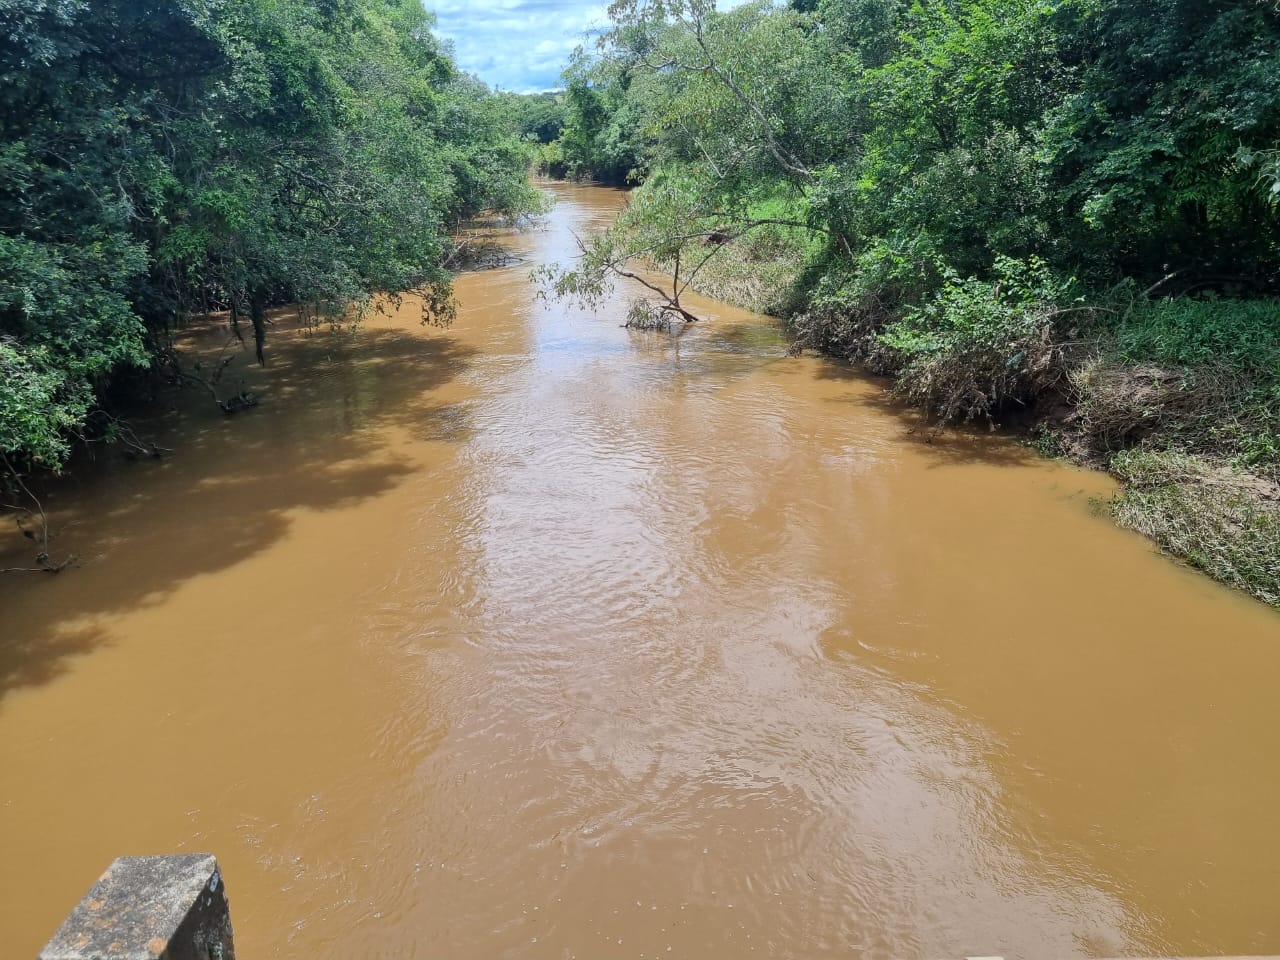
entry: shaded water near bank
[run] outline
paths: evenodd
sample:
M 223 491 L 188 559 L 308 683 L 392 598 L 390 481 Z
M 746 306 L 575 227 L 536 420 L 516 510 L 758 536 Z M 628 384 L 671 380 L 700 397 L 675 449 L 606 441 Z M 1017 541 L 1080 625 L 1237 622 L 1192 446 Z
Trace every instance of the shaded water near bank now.
M 1280 952 L 1280 699 L 1280 617 L 1170 562 L 1090 509 L 1110 483 L 993 437 L 926 437 L 872 382 L 817 358 L 791 359 L 769 320 L 703 301 L 709 319 L 675 338 L 624 331 L 621 298 L 593 314 L 534 300 L 526 265 L 463 276 L 459 321 L 448 331 L 420 328 L 411 303 L 344 338 L 277 325 L 268 370 L 247 374 L 264 405 L 228 420 L 195 395 L 148 430 L 179 449 L 169 459 L 81 471 L 50 494 L 58 548 L 86 561 L 63 576 L 0 578 L 0 921 L 7 956 L 31 956 L 109 860 L 120 854 L 213 850 L 224 864 L 240 951 L 247 957 L 1005 957 Z M 558 185 L 559 204 L 544 226 L 509 241 L 534 263 L 573 257 L 573 235 L 607 223 L 620 194 Z M 0 567 L 27 559 L 29 543 L 5 538 Z

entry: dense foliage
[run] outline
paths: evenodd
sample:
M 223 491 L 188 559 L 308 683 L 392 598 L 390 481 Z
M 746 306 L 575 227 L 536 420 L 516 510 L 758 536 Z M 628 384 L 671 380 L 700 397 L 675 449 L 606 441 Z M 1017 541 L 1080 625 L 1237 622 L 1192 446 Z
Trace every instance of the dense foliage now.
M 485 207 L 515 213 L 531 203 L 524 177 L 528 158 L 506 106 L 478 82 L 460 74 L 429 32 L 432 22 L 418 0 L 0 0 L 0 450 L 11 463 L 61 464 L 70 438 L 83 429 L 109 376 L 123 368 L 171 361 L 169 331 L 192 313 L 221 309 L 253 331 L 261 358 L 267 306 L 298 300 L 341 314 L 375 293 L 425 289 L 429 313 L 448 316 L 448 276 L 441 267 L 452 223 Z
M 1095 288 L 1130 278 L 1168 293 L 1213 290 L 1232 296 L 1275 295 L 1280 281 L 1275 148 L 1280 141 L 1280 14 L 1258 0 L 922 0 L 829 0 L 783 8 L 761 1 L 720 14 L 702 0 L 668 3 L 615 2 L 616 29 L 599 57 L 567 72 L 570 92 L 585 87 L 597 108 L 560 140 L 588 173 L 617 169 L 607 144 L 623 139 L 633 146 L 633 170 L 679 166 L 717 213 L 783 183 L 794 191 L 810 225 L 828 234 L 826 299 L 839 273 L 848 310 L 880 310 L 888 320 L 942 289 L 948 273 L 995 280 L 998 261 L 1034 258 Z M 629 124 L 635 129 L 600 141 L 600 131 Z
M 552 278 L 559 292 L 591 298 L 638 257 L 685 276 L 649 293 L 667 319 L 687 319 L 678 300 L 692 269 L 709 276 L 718 259 L 733 260 L 763 231 L 784 231 L 795 263 L 793 291 L 772 299 L 788 311 L 799 342 L 894 374 L 900 393 L 941 419 L 995 418 L 1013 409 L 1076 412 L 1040 428 L 1059 435 L 1046 445 L 1106 460 L 1125 448 L 1172 449 L 1258 473 L 1259 514 L 1234 514 L 1241 536 L 1276 530 L 1280 509 L 1280 149 L 1280 9 L 1270 0 L 798 0 L 786 6 L 761 0 L 719 13 L 710 0 L 619 0 L 610 7 L 615 27 L 594 55 L 570 66 L 568 84 L 585 84 L 601 108 L 582 129 L 624 133 L 559 141 L 579 158 L 573 175 L 616 169 L 608 144 L 626 142 L 645 184 L 615 228 L 593 242 L 577 270 Z M 1254 592 L 1275 597 L 1279 580 Z M 1168 518 L 1150 529 L 1187 526 Z
M 1280 337 L 1280 184 L 1275 167 L 1280 134 L 1280 13 L 1258 0 L 828 0 L 783 7 L 760 0 L 721 14 L 707 0 L 620 0 L 611 9 L 616 26 L 595 58 L 579 60 L 566 74 L 570 91 L 585 87 L 599 108 L 587 128 L 597 132 L 630 124 L 631 166 L 649 177 L 640 199 L 562 289 L 593 289 L 587 273 L 611 271 L 637 253 L 664 264 L 703 259 L 708 244 L 793 222 L 822 239 L 819 250 L 808 242 L 797 332 L 814 347 L 871 361 L 899 375 L 903 391 L 946 417 L 985 415 L 1064 383 L 1062 350 L 1047 372 L 1035 369 L 1047 354 L 1030 343 L 1114 339 L 1128 360 L 1187 364 L 1228 358 L 1267 389 L 1280 380 L 1273 349 Z M 568 124 L 560 141 L 589 172 L 616 169 L 599 136 L 570 141 Z M 788 204 L 786 217 L 757 215 L 763 200 Z M 1038 300 L 1028 301 L 1016 278 L 1035 275 Z

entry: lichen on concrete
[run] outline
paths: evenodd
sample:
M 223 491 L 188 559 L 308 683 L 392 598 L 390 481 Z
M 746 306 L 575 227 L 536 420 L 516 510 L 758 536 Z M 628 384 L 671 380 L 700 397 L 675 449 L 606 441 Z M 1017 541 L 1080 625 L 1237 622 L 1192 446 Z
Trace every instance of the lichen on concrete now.
M 118 858 L 89 890 L 42 951 L 39 960 L 235 960 L 228 904 L 216 859 L 212 854 L 171 855 Z

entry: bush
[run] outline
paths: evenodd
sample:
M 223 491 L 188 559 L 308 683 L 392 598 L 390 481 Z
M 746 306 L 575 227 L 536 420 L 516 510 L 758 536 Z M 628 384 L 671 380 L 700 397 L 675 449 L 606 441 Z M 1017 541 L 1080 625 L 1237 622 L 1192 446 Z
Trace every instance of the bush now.
M 812 261 L 808 283 L 809 307 L 794 317 L 791 324 L 801 344 L 841 358 L 860 361 L 879 373 L 892 373 L 900 363 L 894 351 L 878 338 L 888 323 L 901 317 L 906 305 L 916 303 L 937 289 L 942 281 L 926 237 L 918 237 L 908 248 L 899 247 L 879 238 L 869 243 L 852 263 L 830 256 Z
M 938 293 L 920 307 L 909 309 L 901 319 L 888 324 L 878 339 L 897 353 L 901 362 L 896 392 L 936 416 L 940 422 L 991 416 L 1011 403 L 1030 403 L 1062 381 L 1065 370 L 1062 352 L 1054 337 L 1055 321 L 1076 297 L 1075 282 L 1057 277 L 1038 258 L 1022 261 L 1001 257 L 996 260 L 997 280 L 963 279 L 944 269 L 944 283 Z
M 535 148 L 534 157 L 534 170 L 540 176 L 556 179 L 565 179 L 568 175 L 568 169 L 561 143 L 557 140 L 547 144 L 540 144 Z

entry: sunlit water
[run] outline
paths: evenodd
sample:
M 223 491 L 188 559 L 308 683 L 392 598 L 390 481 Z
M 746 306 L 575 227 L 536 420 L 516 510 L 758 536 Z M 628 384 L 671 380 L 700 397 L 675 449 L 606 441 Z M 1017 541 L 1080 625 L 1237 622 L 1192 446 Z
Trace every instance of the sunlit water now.
M 103 867 L 119 854 L 211 850 L 224 868 L 243 957 L 589 958 L 1070 956 L 1280 952 L 1280 617 L 1173 564 L 1097 515 L 1090 501 L 1111 492 L 1106 478 L 1050 463 L 999 437 L 934 437 L 886 401 L 881 385 L 819 358 L 791 359 L 770 321 L 704 301 L 708 319 L 675 337 L 622 330 L 622 297 L 593 313 L 534 300 L 528 267 L 574 256 L 574 236 L 608 221 L 621 197 L 604 189 L 555 187 L 560 202 L 543 228 L 509 240 L 531 262 L 460 279 L 461 317 L 447 332 L 419 327 L 413 307 L 369 319 L 354 338 L 304 332 L 283 316 L 271 336 L 269 369 L 245 374 L 264 404 L 227 419 L 194 394 L 148 432 L 178 449 L 164 461 L 82 467 L 49 495 L 59 554 L 78 553 L 83 565 L 58 577 L 10 575 L 0 579 L 0 924 L 8 956 L 32 956 Z M 12 534 L 0 566 L 24 563 L 31 545 Z M 216 355 L 224 334 L 195 341 Z

